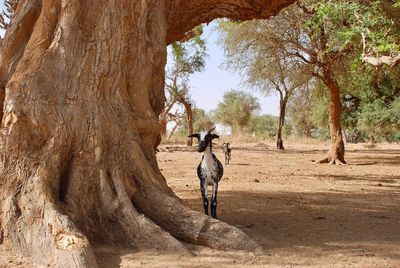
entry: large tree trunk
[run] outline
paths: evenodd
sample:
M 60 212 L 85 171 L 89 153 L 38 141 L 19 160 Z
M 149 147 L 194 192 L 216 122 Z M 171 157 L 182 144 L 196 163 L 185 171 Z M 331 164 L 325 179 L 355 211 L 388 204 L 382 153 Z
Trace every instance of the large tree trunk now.
M 259 246 L 238 229 L 189 209 L 183 205 L 167 185 L 157 166 L 155 150 L 160 140 L 158 118 L 165 99 L 163 90 L 167 43 L 177 40 L 198 23 L 224 16 L 240 19 L 269 17 L 293 0 L 271 1 L 235 0 L 215 1 L 146 0 L 140 1 L 116 0 L 20 0 L 16 11 L 14 23 L 7 33 L 1 54 L 0 73 L 1 91 L 4 96 L 4 110 L 0 141 L 0 233 L 4 233 L 6 243 L 11 242 L 15 250 L 32 258 L 35 262 L 53 267 L 97 267 L 92 248 L 93 243 L 112 243 L 140 249 L 150 248 L 162 251 L 177 251 L 185 254 L 189 251 L 177 239 L 221 249 L 261 250 Z
M 329 122 L 331 141 L 331 147 L 327 155 L 322 159 L 317 162 L 320 163 L 325 163 L 341 165 L 342 164 L 347 164 L 344 158 L 345 154 L 345 149 L 342 131 L 341 124 L 341 114 L 342 110 L 340 90 L 336 80 L 332 76 L 331 74 L 325 74 L 326 79 L 325 83 L 329 90 L 330 95 L 329 104 Z
M 285 120 L 286 108 L 288 99 L 286 95 L 284 98 L 280 100 L 280 110 L 278 126 L 277 139 L 277 149 L 280 150 L 284 150 L 285 148 L 284 149 L 282 134 Z

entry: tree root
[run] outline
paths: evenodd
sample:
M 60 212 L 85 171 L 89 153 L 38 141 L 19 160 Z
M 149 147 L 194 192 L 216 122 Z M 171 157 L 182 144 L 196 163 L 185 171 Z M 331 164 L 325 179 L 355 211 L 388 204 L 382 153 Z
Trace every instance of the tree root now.
M 146 249 L 147 250 L 155 250 L 162 253 L 169 252 L 178 253 L 182 255 L 192 256 L 192 254 L 182 243 L 155 224 L 144 215 L 137 212 L 133 205 L 121 180 L 121 174 L 117 171 L 112 177 L 114 188 L 117 194 L 117 203 L 116 210 L 110 211 L 108 217 L 116 218 L 119 224 L 125 238 L 125 241 L 129 241 L 130 245 L 140 250 Z M 103 189 L 103 196 L 112 189 Z M 103 209 L 107 210 L 106 204 Z
M 176 197 L 168 195 L 160 191 L 154 189 L 152 193 L 153 198 L 143 198 L 149 194 L 145 192 L 135 195 L 134 202 L 135 206 L 139 208 L 157 224 L 177 238 L 187 242 L 206 246 L 220 250 L 236 250 L 249 251 L 258 254 L 262 254 L 264 249 L 251 239 L 243 232 L 235 227 L 209 217 L 201 213 L 193 211 L 183 205 L 181 201 Z
M 321 164 L 338 165 L 347 165 L 346 161 L 338 159 L 340 158 L 338 157 L 332 157 L 329 155 L 321 159 L 316 162 L 317 164 Z

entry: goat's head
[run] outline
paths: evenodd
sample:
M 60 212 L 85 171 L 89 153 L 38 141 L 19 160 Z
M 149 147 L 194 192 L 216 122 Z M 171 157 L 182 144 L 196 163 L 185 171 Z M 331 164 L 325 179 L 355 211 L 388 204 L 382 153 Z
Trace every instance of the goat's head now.
M 230 146 L 230 143 L 228 142 L 224 142 L 222 145 L 222 147 L 227 148 L 231 147 Z
M 212 140 L 220 137 L 217 135 L 212 133 L 212 131 L 216 128 L 214 128 L 208 131 L 203 131 L 199 133 L 196 133 L 192 135 L 188 136 L 189 137 L 194 137 L 198 139 L 198 152 L 204 152 L 209 145 L 211 142 L 212 144 Z

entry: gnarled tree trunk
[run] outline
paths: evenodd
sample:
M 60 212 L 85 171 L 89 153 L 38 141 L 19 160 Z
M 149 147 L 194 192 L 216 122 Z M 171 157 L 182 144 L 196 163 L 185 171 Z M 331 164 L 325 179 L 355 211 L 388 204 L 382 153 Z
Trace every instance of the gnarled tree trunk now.
M 329 74 L 325 74 L 325 84 L 327 85 L 330 95 L 328 111 L 329 113 L 329 122 L 331 141 L 331 147 L 327 155 L 322 159 L 317 162 L 320 163 L 325 163 L 341 165 L 342 164 L 347 164 L 344 158 L 345 154 L 345 149 L 343 135 L 341 125 L 341 114 L 342 110 L 340 90 L 336 80 Z
M 236 0 L 213 1 L 153 0 L 134 1 L 128 0 L 20 0 L 12 24 L 6 35 L 1 53 L 0 72 L 0 90 L 4 96 L 4 112 L 0 137 L 0 232 L 4 232 L 5 242 L 10 242 L 17 251 L 33 258 L 35 262 L 53 267 L 97 267 L 92 248 L 93 243 L 114 243 L 141 249 L 146 248 L 168 251 L 189 252 L 179 240 L 201 244 L 220 249 L 235 249 L 259 251 L 260 247 L 239 230 L 185 207 L 167 185 L 157 166 L 155 150 L 160 140 L 158 118 L 165 99 L 163 91 L 167 44 L 182 37 L 185 33 L 198 24 L 223 16 L 240 19 L 269 17 L 294 0 Z

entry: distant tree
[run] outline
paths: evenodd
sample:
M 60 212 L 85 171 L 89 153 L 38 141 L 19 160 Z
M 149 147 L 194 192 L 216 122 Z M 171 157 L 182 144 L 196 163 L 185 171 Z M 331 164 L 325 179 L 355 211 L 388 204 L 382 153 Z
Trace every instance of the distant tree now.
M 246 128 L 246 132 L 254 136 L 264 138 L 271 138 L 275 136 L 276 136 L 277 129 L 276 131 L 276 125 L 278 124 L 279 118 L 275 116 L 269 115 L 256 115 L 252 116 L 247 127 Z
M 286 51 L 278 46 L 276 39 L 272 37 L 278 34 L 277 27 L 275 20 L 257 20 L 241 23 L 229 21 L 221 21 L 219 26 L 225 51 L 226 63 L 227 68 L 234 71 L 239 72 L 245 76 L 246 84 L 251 87 L 259 90 L 266 95 L 270 95 L 274 91 L 279 94 L 280 100 L 280 113 L 278 122 L 277 139 L 277 149 L 284 149 L 282 134 L 285 121 L 286 109 L 287 103 L 290 97 L 297 90 L 305 86 L 312 76 L 305 69 L 305 65 L 301 63 L 296 59 L 287 56 Z
M 194 108 L 192 109 L 193 115 L 193 128 L 195 132 L 199 132 L 203 130 L 211 129 L 214 125 L 214 123 L 211 118 L 203 109 L 198 108 Z M 177 135 L 182 136 L 187 136 L 189 125 L 188 127 L 188 122 L 185 120 L 183 123 L 181 128 L 177 131 Z
M 191 74 L 202 71 L 205 67 L 205 60 L 207 56 L 205 42 L 201 37 L 203 30 L 202 26 L 200 25 L 190 32 L 190 34 L 186 35 L 184 39 L 179 42 L 175 42 L 171 46 L 173 62 L 173 66 L 167 71 L 165 87 L 167 92 L 175 102 L 183 106 L 188 124 L 188 136 L 193 135 L 193 114 L 192 110 L 194 105 L 189 92 L 189 78 Z M 192 146 L 193 138 L 188 138 L 187 143 L 188 146 Z
M 186 121 L 188 125 L 188 133 L 193 133 L 193 111 L 192 113 L 193 105 L 193 101 L 191 98 L 189 91 L 189 81 L 188 77 L 184 74 L 180 73 L 177 73 L 171 76 L 167 76 L 167 81 L 165 86 L 168 92 L 172 99 L 175 103 L 179 103 L 184 108 L 185 112 Z M 187 146 L 192 146 L 192 139 L 188 138 L 187 142 Z
M 314 87 L 313 86 L 307 87 L 303 90 L 295 92 L 288 102 L 287 114 L 293 128 L 294 135 L 299 137 L 303 137 L 312 138 L 312 130 L 316 128 L 316 123 L 312 120 L 315 109 L 313 98 L 313 91 Z
M 305 70 L 308 74 L 321 80 L 326 86 L 330 93 L 330 98 L 329 109 L 330 119 L 329 123 L 332 144 L 327 156 L 319 161 L 321 163 L 345 163 L 344 156 L 344 145 L 340 122 L 341 109 L 340 96 L 340 88 L 334 71 L 335 65 L 338 61 L 342 61 L 346 53 L 342 53 L 342 50 L 334 51 L 330 51 L 327 46 L 328 40 L 332 30 L 324 24 L 319 24 L 319 28 L 312 24 L 313 28 L 308 23 L 317 12 L 304 3 L 300 3 L 285 10 L 275 17 L 267 22 L 260 21 L 259 26 L 260 39 L 272 44 L 275 51 L 280 59 L 286 59 L 282 62 L 291 63 L 296 63 L 296 66 L 301 66 L 301 70 Z M 244 22 L 241 27 L 249 27 L 249 22 Z M 247 38 L 244 34 L 241 38 L 245 39 Z M 266 32 L 265 28 L 269 29 Z
M 203 109 L 195 108 L 193 110 L 193 122 L 194 122 L 193 126 L 196 131 L 206 130 L 207 129 L 211 129 L 214 124 L 211 118 Z
M 221 123 L 230 127 L 233 134 L 237 134 L 238 132 L 243 133 L 246 126 L 248 126 L 251 118 L 260 108 L 257 98 L 243 91 L 231 90 L 224 94 L 223 101 L 218 104 L 217 108 L 214 112 L 214 117 L 215 121 Z

